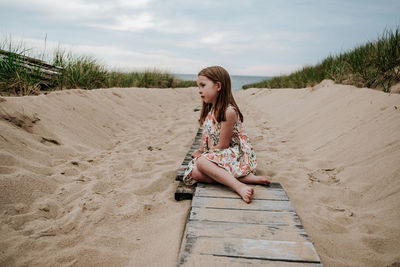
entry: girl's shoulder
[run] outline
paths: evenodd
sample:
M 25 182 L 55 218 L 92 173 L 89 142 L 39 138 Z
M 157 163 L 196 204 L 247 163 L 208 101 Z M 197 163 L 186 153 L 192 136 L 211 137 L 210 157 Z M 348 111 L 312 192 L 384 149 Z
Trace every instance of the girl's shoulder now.
M 236 109 L 233 105 L 230 105 L 226 108 L 225 113 L 226 115 L 231 114 L 235 114 L 233 113 L 237 114 L 237 110 Z
M 233 105 L 230 105 L 226 108 L 225 112 L 225 116 L 227 120 L 235 121 L 236 122 L 238 118 L 238 114 L 236 109 Z

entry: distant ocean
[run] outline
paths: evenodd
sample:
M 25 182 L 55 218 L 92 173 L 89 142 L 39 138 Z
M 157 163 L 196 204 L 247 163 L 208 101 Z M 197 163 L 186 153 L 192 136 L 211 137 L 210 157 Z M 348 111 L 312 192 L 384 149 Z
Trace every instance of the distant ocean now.
M 249 76 L 235 75 L 231 75 L 232 90 L 239 90 L 241 89 L 243 85 L 258 82 L 264 80 L 269 79 L 272 77 L 264 76 Z M 197 80 L 197 75 L 195 74 L 173 74 L 178 78 L 184 80 Z

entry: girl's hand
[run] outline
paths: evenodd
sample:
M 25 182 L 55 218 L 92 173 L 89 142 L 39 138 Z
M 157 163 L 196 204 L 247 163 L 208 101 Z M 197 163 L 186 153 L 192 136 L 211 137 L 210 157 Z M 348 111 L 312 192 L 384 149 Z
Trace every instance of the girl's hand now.
M 191 154 L 192 159 L 193 158 L 200 157 L 202 153 L 200 149 L 199 149 L 195 151 Z

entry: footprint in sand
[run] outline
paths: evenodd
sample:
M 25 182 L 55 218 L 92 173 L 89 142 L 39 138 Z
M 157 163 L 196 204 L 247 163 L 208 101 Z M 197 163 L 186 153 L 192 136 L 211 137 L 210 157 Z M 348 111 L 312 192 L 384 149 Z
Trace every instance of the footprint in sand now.
M 270 132 L 270 127 L 268 127 L 262 126 L 261 128 L 261 132 L 262 134 L 266 134 Z
M 352 217 L 354 216 L 354 212 L 350 211 L 349 209 L 337 207 L 326 206 L 328 210 L 335 212 L 344 214 L 347 217 Z
M 344 226 L 340 223 L 338 223 L 331 220 L 333 219 L 318 218 L 320 219 L 317 219 L 322 227 L 321 227 L 320 231 L 325 232 L 333 233 L 338 234 L 345 234 L 349 232 L 349 230 Z
M 279 150 L 275 147 L 269 147 L 267 150 L 270 152 L 276 152 Z
M 390 245 L 385 238 L 382 237 L 377 235 L 369 235 L 371 236 L 363 237 L 361 240 L 362 244 L 370 249 L 371 249 L 377 253 L 378 254 L 383 254 L 388 250 L 386 249 L 390 249 Z
M 254 142 L 259 142 L 264 140 L 264 136 L 263 135 L 259 135 L 253 138 L 252 139 L 251 141 Z
M 39 141 L 43 144 L 50 145 L 61 145 L 61 142 L 57 140 L 54 138 L 47 138 L 42 136 Z
M 265 175 L 271 178 L 275 176 L 276 176 L 277 172 L 273 170 L 267 170 L 265 173 Z
M 63 167 L 63 171 L 59 172 L 63 175 L 68 176 L 76 176 L 83 171 L 89 168 L 90 166 L 91 165 L 87 163 L 82 161 L 79 162 L 74 160 L 68 163 L 67 163 L 65 167 Z
M 15 172 L 16 170 L 17 169 L 13 168 L 12 167 L 17 165 L 17 160 L 14 156 L 7 152 L 0 152 L 0 174 L 11 174 Z
M 309 179 L 311 183 L 315 182 L 320 183 L 327 185 L 337 184 L 340 183 L 340 179 L 335 176 L 339 173 L 336 168 L 325 168 L 323 169 L 318 169 L 309 173 L 307 173 Z

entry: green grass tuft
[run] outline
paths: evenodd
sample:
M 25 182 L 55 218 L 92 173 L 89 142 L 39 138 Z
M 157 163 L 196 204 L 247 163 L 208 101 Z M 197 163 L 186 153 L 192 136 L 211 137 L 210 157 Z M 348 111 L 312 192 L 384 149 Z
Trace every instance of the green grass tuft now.
M 41 73 L 39 68 L 29 66 L 25 66 L 24 57 L 28 55 L 30 51 L 25 49 L 22 43 L 14 44 L 11 40 L 5 39 L 0 44 L 0 50 L 6 50 L 11 53 L 4 54 L 0 53 L 0 93 L 10 93 L 14 95 L 27 95 L 37 93 L 40 89 Z
M 115 71 L 108 71 L 103 64 L 93 57 L 85 56 L 76 56 L 58 49 L 49 61 L 53 65 L 59 68 L 56 71 L 59 75 L 52 75 L 52 72 L 33 64 L 26 64 L 26 57 L 34 57 L 30 51 L 25 49 L 23 44 L 16 44 L 11 41 L 6 40 L 0 45 L 0 49 L 5 50 L 0 55 L 0 94 L 5 95 L 24 95 L 39 94 L 41 90 L 59 90 L 79 88 L 86 89 L 120 87 L 170 88 L 198 86 L 196 81 L 184 81 L 177 78 L 173 75 L 156 69 L 151 69 L 140 72 L 132 72 L 128 73 Z M 39 58 L 43 59 L 46 55 L 42 54 Z M 46 64 L 42 59 L 42 63 Z
M 330 79 L 338 83 L 353 85 L 359 87 L 367 87 L 380 89 L 388 93 L 392 84 L 400 82 L 400 29 L 396 27 L 395 31 L 387 28 L 377 41 L 369 42 L 353 49 L 353 50 L 336 55 L 329 56 L 320 63 L 314 66 L 305 66 L 302 69 L 288 75 L 276 77 L 256 83 L 244 85 L 243 89 L 255 87 L 258 88 L 302 88 L 316 85 L 325 79 Z

